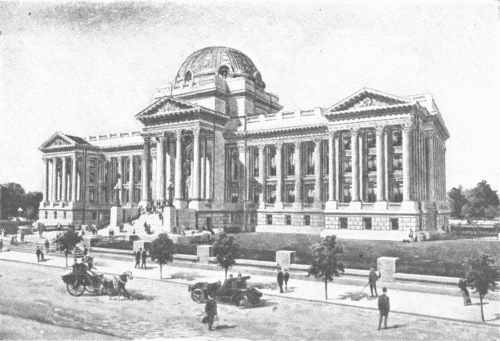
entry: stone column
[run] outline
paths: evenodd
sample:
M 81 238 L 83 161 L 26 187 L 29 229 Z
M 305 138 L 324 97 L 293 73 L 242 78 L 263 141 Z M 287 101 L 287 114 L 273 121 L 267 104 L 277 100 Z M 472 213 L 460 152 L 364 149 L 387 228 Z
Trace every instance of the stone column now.
M 363 202 L 366 198 L 365 197 L 366 193 L 365 186 L 365 176 L 366 174 L 364 158 L 365 135 L 365 132 L 363 131 L 359 133 L 358 142 L 358 146 L 359 154 L 358 152 L 359 168 L 359 175 L 358 179 L 359 183 L 359 200 Z
M 57 158 L 53 158 L 52 161 L 52 171 L 51 178 L 52 176 L 51 187 L 52 187 L 51 194 L 51 200 L 52 202 L 56 202 L 57 188 Z
M 335 164 L 335 153 L 334 132 L 332 131 L 331 130 L 329 134 L 328 147 L 329 156 L 328 161 L 328 167 L 329 173 L 328 182 L 328 186 L 329 196 L 328 194 L 329 201 L 334 201 L 336 200 L 335 195 L 335 179 L 336 175 Z
M 403 154 L 403 201 L 410 201 L 411 199 L 411 165 L 411 135 L 412 127 L 411 123 L 409 124 L 405 124 L 402 129 L 403 130 L 402 134 Z
M 72 190 L 71 199 L 74 202 L 78 201 L 77 200 L 77 160 L 76 155 L 72 157 L 72 173 L 71 178 L 72 182 L 71 189 Z
M 431 132 L 428 134 L 427 143 L 428 154 L 427 156 L 428 178 L 427 180 L 428 184 L 427 186 L 428 190 L 428 201 L 435 201 L 435 185 L 436 187 L 435 180 L 435 151 L 434 138 L 434 134 L 435 133 Z
M 182 130 L 178 130 L 176 133 L 176 148 L 175 171 L 175 189 L 174 198 L 177 208 L 181 208 L 183 200 L 182 181 Z
M 201 159 L 200 180 L 200 198 L 203 200 L 207 199 L 206 198 L 206 176 L 207 178 L 206 169 L 206 164 L 207 160 L 206 156 L 207 150 L 207 144 L 206 137 L 202 135 L 201 142 Z
M 321 165 L 321 140 L 314 140 L 315 147 L 313 156 L 314 162 L 315 185 L 314 196 L 314 206 L 318 208 L 321 206 L 321 192 L 322 186 Z
M 351 153 L 352 157 L 351 161 L 352 167 L 352 178 L 351 197 L 351 201 L 356 202 L 360 202 L 359 191 L 359 152 L 358 137 L 359 129 L 354 127 L 351 131 Z
M 144 136 L 144 144 L 142 160 L 142 202 L 144 207 L 149 206 L 150 202 L 150 195 L 149 184 L 150 180 L 149 178 L 150 156 L 150 148 L 151 138 L 148 136 Z
M 44 164 L 45 171 L 44 174 L 44 179 L 43 196 L 44 202 L 48 202 L 49 200 L 49 175 L 50 177 L 49 170 L 49 164 L 48 160 L 44 158 L 43 160 Z
M 283 202 L 282 198 L 283 188 L 283 171 L 282 173 L 283 165 L 283 156 L 282 158 L 283 150 L 283 143 L 281 142 L 277 142 L 276 145 L 276 176 L 277 180 L 276 191 L 276 198 L 275 205 L 274 205 L 276 209 L 283 209 Z
M 62 157 L 62 173 L 61 177 L 62 183 L 62 188 L 61 192 L 62 196 L 61 197 L 61 201 L 66 202 L 67 200 L 67 179 L 66 172 L 67 174 L 66 167 L 67 159 L 66 157 Z
M 247 164 L 246 157 L 247 155 L 245 142 L 244 142 L 237 145 L 238 152 L 239 168 L 239 198 L 238 202 L 244 204 L 247 199 Z
M 342 201 L 341 200 L 341 192 L 342 190 L 340 182 L 341 166 L 341 161 L 342 157 L 340 151 L 340 143 L 341 135 L 337 133 L 337 134 L 334 135 L 335 149 L 335 200 L 338 202 Z
M 133 202 L 134 204 L 135 192 L 135 184 L 134 180 L 135 172 L 134 165 L 134 157 L 132 154 L 129 158 L 130 160 L 129 179 L 129 203 L 130 203 L 132 207 Z
M 265 193 L 266 185 L 265 164 L 265 145 L 260 145 L 258 146 L 259 150 L 259 178 L 261 186 L 261 191 L 259 196 L 260 208 L 265 208 Z
M 200 197 L 200 128 L 194 128 L 193 131 L 193 172 L 192 177 L 193 195 L 193 199 L 199 201 Z
M 122 203 L 123 199 L 123 182 L 124 178 L 123 169 L 123 158 L 122 156 L 118 156 L 118 171 L 119 177 L 117 185 L 118 185 L 118 194 L 116 200 L 118 205 L 120 205 Z
M 158 138 L 157 145 L 157 154 L 156 161 L 157 159 L 156 167 L 157 165 L 156 176 L 156 196 L 157 200 L 160 200 L 163 204 L 165 201 L 165 147 L 164 149 L 165 142 L 165 138 L 166 137 L 162 136 Z
M 301 150 L 301 141 L 296 141 L 295 144 L 295 152 L 294 150 L 295 156 L 294 154 L 295 160 L 295 194 L 296 192 L 294 207 L 298 209 L 302 209 L 302 183 Z
M 377 169 L 377 201 L 386 201 L 385 190 L 385 171 L 384 134 L 385 131 L 383 126 L 376 126 L 376 147 Z
M 390 138 L 391 134 L 390 130 L 386 129 L 385 128 L 384 137 L 384 160 L 385 188 L 385 197 L 387 201 L 391 201 L 389 199 L 389 188 L 390 184 L 389 179 L 389 168 L 390 161 L 389 154 L 389 143 L 393 141 Z

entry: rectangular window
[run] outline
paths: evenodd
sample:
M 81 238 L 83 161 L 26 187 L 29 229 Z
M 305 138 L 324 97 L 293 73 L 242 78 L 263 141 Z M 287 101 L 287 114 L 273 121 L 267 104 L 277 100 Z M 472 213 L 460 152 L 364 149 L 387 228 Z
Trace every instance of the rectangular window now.
M 347 229 L 348 227 L 348 218 L 339 218 L 340 222 L 340 228 L 343 229 Z
M 271 204 L 275 203 L 276 199 L 276 185 L 267 185 L 266 196 L 266 202 Z
M 398 181 L 394 181 L 393 184 L 393 202 L 401 202 L 403 201 L 402 186 L 402 182 Z
M 231 203 L 238 203 L 239 193 L 238 188 L 233 188 L 235 187 L 231 188 Z
M 237 149 L 233 148 L 232 147 L 229 151 L 229 161 L 230 180 L 238 180 L 239 176 L 238 161 L 239 163 L 238 157 L 238 153 Z
M 342 147 L 343 151 L 350 150 L 351 148 L 351 135 L 348 133 L 343 133 L 342 136 Z
M 269 177 L 276 176 L 276 148 L 269 146 L 268 145 L 267 151 L 268 159 L 267 157 L 268 163 L 267 161 L 268 167 L 268 175 Z
M 285 224 L 288 225 L 292 225 L 292 220 L 291 215 L 285 215 Z
M 368 202 L 372 203 L 376 201 L 376 183 L 372 181 L 369 181 L 367 185 L 367 202 Z
M 236 221 L 236 215 L 235 213 L 231 213 L 230 216 L 230 221 L 231 223 L 235 223 Z
M 273 223 L 273 218 L 272 214 L 267 214 L 266 217 L 266 221 L 267 225 L 272 225 Z
M 94 201 L 95 203 L 95 191 L 96 190 L 93 189 L 89 190 L 89 202 L 93 203 Z
M 403 158 L 401 154 L 395 154 L 393 158 L 393 170 L 397 171 L 398 170 L 403 170 Z
M 295 174 L 295 146 L 291 144 L 287 144 L 286 146 L 285 144 L 285 175 L 288 176 L 294 176 Z
M 67 217 L 67 212 L 65 211 L 63 211 L 63 219 L 66 219 Z
M 377 170 L 376 156 L 374 155 L 369 155 L 368 158 L 368 163 L 367 165 L 368 171 L 372 172 Z
M 375 148 L 376 146 L 376 139 L 375 132 L 373 131 L 368 131 L 366 136 L 367 140 L 367 147 L 370 148 Z
M 351 200 L 351 184 L 349 183 L 345 183 L 344 185 L 343 183 L 342 194 L 342 202 L 345 203 L 349 203 Z
M 254 186 L 251 186 L 249 190 L 250 190 L 250 194 L 249 196 L 252 203 L 257 204 L 259 203 L 259 197 L 258 186 L 252 185 Z
M 304 187 L 304 203 L 310 204 L 314 202 L 314 188 L 315 184 L 305 184 Z
M 96 178 L 96 175 L 94 171 L 91 171 L 89 175 L 89 181 L 92 183 L 94 183 Z
M 293 184 L 288 184 L 286 185 L 285 186 L 285 203 L 294 203 L 295 201 L 295 185 Z
M 305 158 L 305 175 L 314 175 L 314 150 L 315 146 L 311 143 L 307 143 L 306 145 L 305 143 L 305 154 L 304 152 Z
M 90 166 L 91 168 L 95 168 L 96 166 L 96 159 L 90 159 Z
M 139 189 L 135 189 L 135 202 L 139 202 L 141 199 L 141 190 Z
M 399 230 L 399 223 L 398 218 L 392 218 L 390 219 L 391 225 L 391 229 L 394 230 Z
M 54 211 L 54 219 L 58 219 L 57 218 L 58 214 L 57 216 L 57 211 Z
M 45 219 L 48 219 L 48 211 L 45 211 Z
M 350 173 L 352 170 L 352 161 L 350 156 L 344 156 L 342 160 L 343 160 L 343 173 Z
M 129 182 L 130 170 L 130 160 L 127 156 L 123 161 L 123 182 L 125 183 Z
M 322 167 L 322 174 L 324 175 L 328 175 L 329 173 L 329 146 L 328 141 L 322 141 L 321 145 L 322 147 L 321 153 Z
M 251 148 L 251 163 L 252 161 L 251 168 L 253 177 L 259 177 L 259 152 L 258 148 Z
M 372 228 L 372 218 L 363 218 L 363 225 L 364 229 L 369 230 L 373 229 Z
M 134 175 L 136 179 L 136 183 L 141 181 L 142 167 L 142 159 L 139 157 L 137 157 L 136 160 L 136 166 L 135 170 Z
M 304 225 L 306 226 L 310 226 L 311 224 L 311 216 L 309 215 L 304 215 Z
M 400 130 L 393 130 L 392 133 L 392 145 L 395 146 L 401 146 L 402 144 L 402 131 Z
M 95 212 L 92 212 L 92 219 L 95 220 L 97 219 L 97 212 L 93 211 Z

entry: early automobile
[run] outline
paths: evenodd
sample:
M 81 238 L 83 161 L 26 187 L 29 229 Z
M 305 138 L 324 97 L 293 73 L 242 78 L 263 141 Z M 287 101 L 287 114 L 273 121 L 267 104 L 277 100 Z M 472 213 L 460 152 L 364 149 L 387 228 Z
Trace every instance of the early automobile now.
M 251 276 L 239 276 L 235 278 L 230 278 L 224 281 L 224 284 L 221 284 L 220 280 L 204 282 L 199 282 L 189 285 L 188 289 L 191 294 L 191 298 L 197 303 L 204 303 L 207 299 L 207 295 L 212 295 L 218 302 L 234 304 L 241 309 L 247 308 L 250 304 L 257 305 L 260 301 L 262 294 L 259 290 L 253 287 L 248 287 L 246 282 Z

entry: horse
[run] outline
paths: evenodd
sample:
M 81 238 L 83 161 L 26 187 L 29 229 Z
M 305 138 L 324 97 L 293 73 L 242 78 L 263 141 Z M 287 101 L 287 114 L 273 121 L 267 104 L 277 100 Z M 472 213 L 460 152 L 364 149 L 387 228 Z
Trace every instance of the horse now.
M 127 271 L 118 276 L 112 276 L 114 277 L 107 276 L 103 277 L 100 288 L 101 293 L 107 293 L 110 297 L 114 297 L 118 298 L 123 295 L 125 298 L 132 299 L 129 293 L 126 289 L 125 286 L 128 279 L 133 279 L 133 275 L 131 271 Z

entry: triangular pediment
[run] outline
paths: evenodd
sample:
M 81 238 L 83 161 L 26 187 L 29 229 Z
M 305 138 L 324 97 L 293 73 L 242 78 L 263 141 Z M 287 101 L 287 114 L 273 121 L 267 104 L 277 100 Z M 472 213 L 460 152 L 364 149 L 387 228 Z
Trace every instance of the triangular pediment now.
M 383 93 L 375 90 L 365 88 L 359 91 L 324 111 L 326 113 L 341 112 L 353 110 L 355 111 L 380 107 L 386 107 L 405 104 L 412 104 L 412 101 L 404 98 Z
M 72 136 L 64 134 L 60 132 L 57 132 L 53 135 L 42 144 L 39 149 L 53 148 L 64 147 L 74 146 L 78 144 L 88 144 L 85 140 L 79 137 Z
M 194 104 L 176 99 L 169 97 L 163 97 L 153 103 L 135 116 L 138 119 L 156 115 L 162 115 L 175 114 L 190 111 L 197 110 L 201 108 L 201 107 Z

